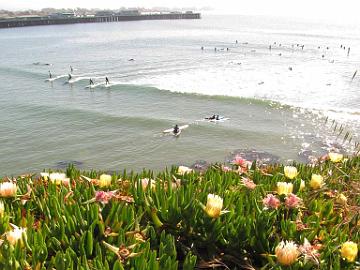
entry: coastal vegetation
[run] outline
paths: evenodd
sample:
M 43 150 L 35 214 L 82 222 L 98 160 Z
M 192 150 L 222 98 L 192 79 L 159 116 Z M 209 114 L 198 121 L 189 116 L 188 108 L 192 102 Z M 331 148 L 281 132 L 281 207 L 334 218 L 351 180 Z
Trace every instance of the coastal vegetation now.
M 134 269 L 138 270 L 173 269 L 360 269 L 358 247 L 360 240 L 360 156 L 346 158 L 336 153 L 330 153 L 311 164 L 294 164 L 286 166 L 280 164 L 260 165 L 237 156 L 230 166 L 215 164 L 204 170 L 191 169 L 185 166 L 175 167 L 156 174 L 149 170 L 137 174 L 127 171 L 109 174 L 93 171 L 83 172 L 70 165 L 65 172 L 44 171 L 39 175 L 25 175 L 14 178 L 3 178 L 0 187 L 0 233 L 1 237 L 0 256 L 0 269 L 58 269 Z

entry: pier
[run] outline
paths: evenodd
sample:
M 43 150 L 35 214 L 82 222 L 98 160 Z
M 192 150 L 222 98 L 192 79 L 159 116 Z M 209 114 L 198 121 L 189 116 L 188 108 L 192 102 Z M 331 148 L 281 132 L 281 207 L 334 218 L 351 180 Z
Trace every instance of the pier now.
M 201 17 L 200 13 L 185 12 L 187 13 L 176 13 L 154 14 L 128 15 L 121 15 L 99 16 L 94 16 L 72 17 L 62 18 L 40 17 L 16 18 L 6 19 L 0 20 L 0 28 L 26 27 L 27 26 L 53 25 L 62 24 L 90 23 L 97 23 L 114 22 L 127 21 L 150 20 L 168 20 L 191 19 L 200 19 Z

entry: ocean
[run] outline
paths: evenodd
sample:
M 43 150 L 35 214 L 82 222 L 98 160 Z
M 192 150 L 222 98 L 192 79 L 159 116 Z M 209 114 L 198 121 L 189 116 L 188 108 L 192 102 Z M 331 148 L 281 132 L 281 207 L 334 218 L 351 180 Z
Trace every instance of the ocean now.
M 0 64 L 0 176 L 42 171 L 46 168 L 62 168 L 72 162 L 84 169 L 97 169 L 109 171 L 126 169 L 140 171 L 144 168 L 158 170 L 174 165 L 191 165 L 197 161 L 210 162 L 227 162 L 236 151 L 265 153 L 287 163 L 293 161 L 306 162 L 313 156 L 319 157 L 333 148 L 352 155 L 360 133 L 360 26 L 317 23 L 292 19 L 249 16 L 235 16 L 203 15 L 201 20 L 139 21 L 130 22 L 41 26 L 0 30 L 1 59 Z M 162 131 L 176 125 L 190 124 L 178 137 L 164 135 Z M 215 113 L 231 119 L 220 123 L 211 123 L 200 120 Z M 49 70 L 54 77 L 64 75 L 52 82 L 47 82 Z M 71 65 L 75 71 L 69 84 L 67 78 Z M 99 86 L 88 89 L 90 77 Z M 109 78 L 111 86 L 104 88 L 105 76 Z

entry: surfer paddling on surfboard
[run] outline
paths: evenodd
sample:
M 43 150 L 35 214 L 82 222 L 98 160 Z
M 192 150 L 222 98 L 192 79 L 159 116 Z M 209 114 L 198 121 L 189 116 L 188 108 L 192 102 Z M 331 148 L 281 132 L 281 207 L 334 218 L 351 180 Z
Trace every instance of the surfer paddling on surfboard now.
M 178 134 L 180 131 L 180 129 L 177 124 L 176 124 L 173 130 L 174 135 L 175 134 Z

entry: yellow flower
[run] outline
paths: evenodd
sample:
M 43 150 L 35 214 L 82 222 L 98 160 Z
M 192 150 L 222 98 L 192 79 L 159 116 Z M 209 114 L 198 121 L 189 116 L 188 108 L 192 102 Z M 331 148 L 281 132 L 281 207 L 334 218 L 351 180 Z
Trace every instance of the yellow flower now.
M 298 174 L 297 168 L 293 166 L 285 166 L 284 169 L 284 173 L 286 177 L 290 179 L 294 179 Z
M 358 252 L 358 249 L 357 244 L 351 241 L 346 241 L 348 242 L 343 243 L 341 247 L 341 256 L 346 259 L 346 260 L 350 262 L 354 262 Z
M 300 187 L 299 186 L 299 191 L 301 191 L 305 189 L 305 181 L 303 180 L 301 180 Z
M 312 174 L 311 180 L 309 184 L 312 189 L 318 189 L 322 187 L 323 185 L 323 177 L 321 175 L 317 174 Z
M 13 197 L 15 196 L 17 191 L 17 187 L 16 183 L 10 182 L 2 182 L 4 183 L 0 183 L 0 197 Z
M 43 179 L 44 177 L 44 180 L 48 180 L 48 179 L 50 175 L 50 174 L 45 172 L 41 172 L 40 175 Z
M 5 209 L 5 207 L 3 201 L 0 201 L 0 217 L 4 215 Z
M 338 162 L 339 162 L 343 159 L 343 155 L 338 153 L 330 152 L 328 155 L 331 161 L 335 163 Z
M 347 197 L 343 194 L 339 194 L 337 198 L 336 197 L 336 202 L 340 204 L 345 206 L 347 203 Z
M 207 199 L 206 208 L 205 206 L 205 211 L 208 215 L 209 216 L 213 218 L 216 218 L 220 216 L 223 205 L 223 200 L 220 196 L 212 194 L 208 194 Z
M 277 192 L 280 196 L 282 194 L 286 195 L 292 193 L 293 189 L 293 184 L 291 183 L 281 182 L 277 182 Z
M 294 263 L 297 259 L 299 255 L 299 252 L 298 247 L 294 242 L 290 241 L 281 241 L 275 249 L 275 254 L 279 263 L 283 265 L 288 266 Z
M 177 173 L 180 175 L 184 175 L 188 173 L 191 173 L 193 170 L 188 167 L 184 166 L 179 166 L 178 169 Z
M 112 177 L 112 176 L 107 174 L 103 174 L 101 175 L 100 176 L 100 177 L 98 181 L 98 185 L 101 187 L 106 187 L 111 185 Z
M 6 238 L 9 242 L 11 245 L 15 245 L 19 240 L 22 245 L 22 236 L 24 233 L 26 238 L 26 228 L 20 228 L 14 225 L 13 226 L 13 230 L 6 233 Z
M 52 173 L 48 175 L 51 182 L 56 184 L 57 185 L 62 185 L 60 184 L 69 185 L 70 181 L 70 179 L 68 178 L 66 178 L 66 174 L 64 173 Z

